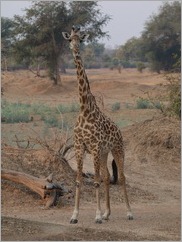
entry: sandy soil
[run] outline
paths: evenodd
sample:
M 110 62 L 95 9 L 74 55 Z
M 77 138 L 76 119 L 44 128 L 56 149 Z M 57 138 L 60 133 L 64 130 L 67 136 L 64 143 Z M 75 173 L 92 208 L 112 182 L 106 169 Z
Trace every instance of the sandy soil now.
M 55 241 L 82 240 L 109 240 L 142 241 L 146 240 L 159 241 L 180 241 L 181 237 L 181 200 L 180 187 L 181 183 L 180 168 L 180 122 L 176 120 L 159 117 L 155 117 L 149 121 L 129 126 L 122 130 L 126 148 L 125 171 L 128 192 L 134 217 L 132 221 L 127 221 L 125 204 L 121 195 L 119 185 L 110 185 L 111 209 L 111 215 L 109 221 L 105 221 L 101 224 L 94 224 L 96 202 L 92 180 L 84 183 L 80 208 L 79 223 L 74 225 L 69 224 L 74 205 L 74 188 L 71 196 L 64 195 L 57 206 L 46 210 L 43 209 L 44 203 L 39 196 L 26 188 L 8 181 L 2 181 L 2 212 L 1 237 L 2 241 L 40 241 L 51 240 Z M 31 73 L 25 72 L 22 76 L 17 72 L 13 73 L 7 73 L 2 79 L 2 83 L 5 89 L 4 99 L 11 101 L 19 100 L 23 102 L 27 102 L 40 101 L 48 103 L 71 102 L 74 98 L 77 99 L 77 86 L 75 80 L 74 72 L 70 71 L 68 74 L 63 76 L 63 87 L 59 86 L 56 88 L 46 79 L 34 79 Z M 165 81 L 163 76 L 146 72 L 139 74 L 134 70 L 124 70 L 121 75 L 116 72 L 96 70 L 88 71 L 91 81 L 91 86 L 94 94 L 101 93 L 104 97 L 104 101 L 108 109 L 113 102 L 120 101 L 121 103 L 128 102 L 132 103 L 135 99 L 135 95 L 142 95 L 141 90 L 151 90 L 157 87 L 156 92 L 160 92 L 160 86 L 158 84 Z M 89 156 L 87 155 L 83 170 L 93 172 L 93 167 Z M 5 133 L 9 133 L 10 125 L 2 124 L 3 139 L 7 139 Z M 102 203 L 102 208 L 104 212 L 104 196 L 103 185 L 101 185 Z M 2 159 L 3 167 L 10 168 L 11 163 L 4 164 Z M 75 168 L 74 159 L 69 162 L 73 168 Z M 109 168 L 112 158 L 113 157 L 109 157 Z M 169 136 L 172 137 L 169 144 Z

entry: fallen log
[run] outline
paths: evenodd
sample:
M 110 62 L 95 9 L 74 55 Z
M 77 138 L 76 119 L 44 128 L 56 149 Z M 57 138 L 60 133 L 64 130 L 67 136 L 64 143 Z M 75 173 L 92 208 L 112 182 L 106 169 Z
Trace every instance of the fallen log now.
M 66 193 L 67 193 L 71 192 L 69 191 L 65 188 L 64 188 L 63 184 L 55 183 L 53 183 L 53 174 L 51 174 L 46 178 L 38 178 L 34 176 L 24 173 L 12 170 L 5 169 L 1 169 L 1 178 L 25 185 L 27 187 L 40 195 L 42 199 L 47 199 L 46 203 L 45 208 L 48 208 L 56 204 L 58 198 Z

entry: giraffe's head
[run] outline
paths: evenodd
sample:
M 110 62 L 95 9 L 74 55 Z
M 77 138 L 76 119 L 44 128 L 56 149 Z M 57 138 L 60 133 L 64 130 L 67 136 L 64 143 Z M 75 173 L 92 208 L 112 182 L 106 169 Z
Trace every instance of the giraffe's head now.
M 86 41 L 89 36 L 88 34 L 81 34 L 80 31 L 80 27 L 76 26 L 73 26 L 71 32 L 71 34 L 70 34 L 66 32 L 62 32 L 63 37 L 70 42 L 70 49 L 78 51 L 79 47 L 81 42 Z

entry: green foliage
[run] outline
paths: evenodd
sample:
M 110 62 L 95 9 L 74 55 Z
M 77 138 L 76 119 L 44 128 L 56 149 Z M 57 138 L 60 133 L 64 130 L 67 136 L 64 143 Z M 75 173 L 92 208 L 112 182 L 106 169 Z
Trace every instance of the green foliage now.
M 113 111 L 118 111 L 120 108 L 121 107 L 119 102 L 117 102 L 113 104 L 112 107 L 112 111 L 115 112 Z
M 86 30 L 90 35 L 89 41 L 97 40 L 101 37 L 106 36 L 106 32 L 102 31 L 102 27 L 108 22 L 110 18 L 108 15 L 104 15 L 100 10 L 97 2 L 93 1 L 82 2 L 82 1 L 71 1 L 66 2 L 62 1 L 34 1 L 31 7 L 25 10 L 25 17 L 15 16 L 14 20 L 15 24 L 15 29 L 14 31 L 16 40 L 14 47 L 17 58 L 28 65 L 32 64 L 33 61 L 38 60 L 40 64 L 44 59 L 49 71 L 49 75 L 56 85 L 60 81 L 59 66 L 64 66 L 64 56 L 68 51 L 70 52 L 69 48 L 66 48 L 67 42 L 63 39 L 62 32 L 70 32 L 72 26 L 78 24 Z
M 21 123 L 19 122 L 26 123 L 30 121 L 30 119 L 29 104 L 15 103 L 11 103 L 4 101 L 1 106 L 2 106 L 1 112 L 2 120 L 7 123 Z
M 45 116 L 44 120 L 45 124 L 49 125 L 47 126 L 50 127 L 58 127 L 59 123 L 58 118 L 54 115 L 50 115 L 52 116 Z
M 126 61 L 122 60 L 121 63 L 124 68 L 136 68 L 136 63 L 132 61 Z
M 164 104 L 163 103 L 159 101 L 156 101 L 152 103 L 154 108 L 161 110 L 163 110 L 164 106 Z
M 93 43 L 89 44 L 84 46 L 83 51 L 83 55 L 82 53 L 84 63 L 86 68 L 101 68 L 103 60 L 102 61 L 103 54 L 105 49 L 104 44 L 97 43 L 95 40 Z
M 137 63 L 139 62 L 144 63 L 148 62 L 150 69 L 159 73 L 163 70 L 167 71 L 173 69 L 173 66 L 176 62 L 175 55 L 178 59 L 181 54 L 181 5 L 179 1 L 173 1 L 171 2 L 163 3 L 159 10 L 159 13 L 151 16 L 151 18 L 145 23 L 145 27 L 141 37 L 137 38 L 134 37 L 130 39 L 123 45 L 119 47 L 116 51 L 115 56 L 121 60 L 122 60 L 122 65 L 124 68 L 136 66 L 140 72 L 142 67 L 138 67 Z
M 31 105 L 30 104 L 16 103 L 10 103 L 4 100 L 3 100 L 1 104 L 1 113 L 3 122 L 10 123 L 29 122 L 31 121 L 31 117 L 35 115 L 40 115 L 40 119 L 46 123 L 49 127 L 54 127 L 65 128 L 69 125 L 65 122 L 60 121 L 61 115 L 60 117 L 60 113 L 64 114 L 65 113 L 69 113 L 78 112 L 79 110 L 79 105 L 76 103 L 72 103 L 69 105 L 59 105 L 56 107 L 50 107 L 44 104 L 39 104 L 35 103 Z
M 174 115 L 181 119 L 181 80 L 180 75 L 171 75 L 171 74 L 166 76 L 168 82 L 166 86 L 167 88 L 167 94 L 169 102 L 169 104 L 166 111 L 171 115 Z
M 125 44 L 119 47 L 116 51 L 116 55 L 122 62 L 123 67 L 127 68 L 130 67 L 136 67 L 136 62 L 141 61 L 146 61 L 146 60 L 145 56 L 141 53 L 143 43 L 141 38 L 137 38 L 133 37 L 134 38 L 129 39 Z
M 147 109 L 151 108 L 151 104 L 149 100 L 142 98 L 138 98 L 136 101 L 136 108 L 139 109 Z
M 162 85 L 164 87 L 163 91 L 160 95 L 158 99 L 160 102 L 160 106 L 159 108 L 164 115 L 171 116 L 175 116 L 181 119 L 181 75 L 180 71 L 181 67 L 181 58 L 177 59 L 176 58 L 176 62 L 172 71 L 164 75 L 167 81 L 166 83 Z
M 137 65 L 137 70 L 141 73 L 144 71 L 142 70 L 146 68 L 146 67 L 144 63 L 142 62 L 138 62 Z
M 174 54 L 179 57 L 181 53 L 181 5 L 179 1 L 174 1 L 169 3 L 165 3 L 162 5 L 158 14 L 152 16 L 149 21 L 147 21 L 145 25 L 145 29 L 142 35 L 143 43 L 143 54 L 145 54 L 148 60 L 151 64 L 151 68 L 156 71 L 160 73 L 160 70 L 171 70 L 176 60 L 173 57 Z
M 112 59 L 112 63 L 113 67 L 117 67 L 118 66 L 120 62 L 118 58 L 116 57 L 115 57 Z
M 2 69 L 7 70 L 10 64 L 11 58 L 10 58 L 12 54 L 12 50 L 11 46 L 12 44 L 13 30 L 14 24 L 12 20 L 8 18 L 1 17 L 1 57 Z
M 155 109 L 153 108 L 158 109 L 162 109 L 162 105 L 160 101 L 154 100 L 149 99 L 151 98 L 143 98 L 139 97 L 136 101 L 136 108 L 139 109 Z

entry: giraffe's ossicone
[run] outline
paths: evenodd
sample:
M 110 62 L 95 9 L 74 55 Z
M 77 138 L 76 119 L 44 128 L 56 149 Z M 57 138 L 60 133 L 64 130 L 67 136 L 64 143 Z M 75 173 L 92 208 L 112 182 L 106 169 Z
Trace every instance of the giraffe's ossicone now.
M 110 208 L 109 189 L 110 177 L 107 165 L 107 160 L 109 152 L 111 152 L 116 163 L 118 172 L 118 181 L 122 186 L 127 208 L 127 213 L 128 219 L 133 219 L 127 195 L 124 171 L 124 152 L 122 135 L 120 130 L 112 120 L 102 113 L 97 104 L 95 98 L 91 92 L 89 83 L 79 51 L 80 43 L 88 38 L 88 34 L 81 34 L 79 27 L 72 26 L 71 35 L 63 31 L 63 37 L 70 42 L 70 48 L 72 51 L 77 72 L 78 87 L 80 106 L 80 112 L 74 130 L 74 145 L 77 164 L 77 170 L 75 202 L 75 207 L 70 223 L 77 223 L 78 219 L 80 195 L 80 189 L 82 180 L 83 158 L 85 152 L 89 152 L 92 155 L 95 173 L 94 184 L 95 184 L 97 205 L 96 212 L 96 217 L 95 219 L 96 223 L 102 223 L 102 220 L 108 220 L 111 211 Z M 100 173 L 105 185 L 106 207 L 105 213 L 102 215 L 101 211 L 99 191 L 100 187 Z

